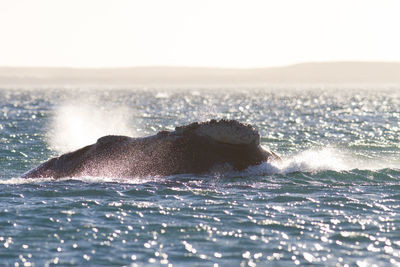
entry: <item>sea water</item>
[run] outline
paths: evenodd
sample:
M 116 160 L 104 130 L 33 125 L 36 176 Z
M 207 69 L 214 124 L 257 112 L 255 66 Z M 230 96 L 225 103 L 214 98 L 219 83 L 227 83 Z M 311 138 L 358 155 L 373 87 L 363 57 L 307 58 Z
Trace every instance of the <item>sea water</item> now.
M 297 88 L 194 88 L 190 89 L 96 88 L 55 88 L 42 89 L 0 88 L 0 266 L 143 266 L 150 265 L 194 266 L 287 266 L 294 265 L 345 266 L 400 265 L 400 88 Z M 147 136 L 185 124 L 214 118 L 235 119 L 255 126 L 260 132 L 262 145 L 280 155 L 283 161 L 261 164 L 240 172 L 217 170 L 205 175 L 185 174 L 165 177 L 157 176 L 115 179 L 111 177 L 73 177 L 59 180 L 18 178 L 25 172 L 50 158 L 95 142 L 98 137 L 108 134 L 120 134 L 132 136 Z

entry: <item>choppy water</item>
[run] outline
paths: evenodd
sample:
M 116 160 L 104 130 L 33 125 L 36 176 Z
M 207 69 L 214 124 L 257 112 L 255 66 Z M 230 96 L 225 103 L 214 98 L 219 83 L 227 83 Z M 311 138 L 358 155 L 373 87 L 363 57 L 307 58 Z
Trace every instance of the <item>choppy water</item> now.
M 242 266 L 334 265 L 341 266 L 400 265 L 400 90 L 396 89 L 294 89 L 214 89 L 181 90 L 161 89 L 61 89 L 43 90 L 0 89 L 0 266 L 89 265 L 95 266 L 164 265 L 186 266 L 197 265 Z M 50 181 L 46 179 L 18 179 L 22 173 L 53 156 L 93 142 L 100 136 L 113 133 L 142 136 L 190 122 L 212 118 L 230 118 L 253 124 L 261 133 L 263 145 L 281 155 L 283 162 L 256 166 L 239 173 L 215 173 L 204 176 L 183 175 L 166 177 L 139 177 L 133 180 L 104 177 L 88 177 Z

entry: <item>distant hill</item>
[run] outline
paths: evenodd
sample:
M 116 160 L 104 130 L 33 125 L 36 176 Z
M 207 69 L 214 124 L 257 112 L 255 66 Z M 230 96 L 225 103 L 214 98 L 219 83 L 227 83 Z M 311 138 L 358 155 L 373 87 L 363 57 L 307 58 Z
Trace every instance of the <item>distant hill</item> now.
M 149 85 L 251 85 L 278 84 L 391 84 L 400 85 L 400 63 L 394 62 L 329 62 L 325 63 L 305 63 L 282 67 L 245 69 L 213 68 L 179 67 L 143 67 L 121 68 L 48 68 L 0 67 L 0 86 L 71 85 L 130 85 L 134 86 Z

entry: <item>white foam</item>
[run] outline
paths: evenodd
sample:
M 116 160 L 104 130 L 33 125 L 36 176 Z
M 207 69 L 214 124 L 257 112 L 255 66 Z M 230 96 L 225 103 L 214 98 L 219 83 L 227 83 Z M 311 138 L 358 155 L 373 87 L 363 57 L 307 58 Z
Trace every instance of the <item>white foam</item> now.
M 135 184 L 143 184 L 143 183 L 159 181 L 162 178 L 158 177 L 153 177 L 149 176 L 141 177 L 125 177 L 127 178 L 121 177 L 102 177 L 84 176 L 82 177 L 63 178 L 65 179 L 63 180 L 70 180 L 68 179 L 83 181 L 81 182 L 92 183 L 114 183 Z
M 60 182 L 64 181 L 73 180 L 79 181 L 87 183 L 113 183 L 136 184 L 141 184 L 149 182 L 156 182 L 164 179 L 164 177 L 159 177 L 155 176 L 151 177 L 150 176 L 144 177 L 131 177 L 127 178 L 111 177 L 101 177 L 85 176 L 80 177 L 69 177 L 61 178 L 56 180 L 52 178 L 12 178 L 4 180 L 0 179 L 0 184 L 9 185 L 33 184 L 39 183 L 54 182 Z
M 386 168 L 399 168 L 399 164 L 390 159 L 377 159 L 373 160 L 363 157 L 357 156 L 348 151 L 332 147 L 328 147 L 320 149 L 311 149 L 297 153 L 293 155 L 281 158 L 283 159 L 270 162 L 266 162 L 256 166 L 251 166 L 240 174 L 245 175 L 261 175 L 286 174 L 296 172 L 315 172 L 331 170 L 334 171 L 348 171 L 356 169 L 365 170 L 370 170 L 374 171 Z
M 355 166 L 351 166 L 351 161 L 348 160 L 348 156 L 344 153 L 336 149 L 332 148 L 325 148 L 321 149 L 313 149 L 307 150 L 293 156 L 286 158 L 281 161 L 277 161 L 273 162 L 273 165 L 280 170 L 280 173 L 305 172 L 311 172 L 327 170 L 340 171 L 354 169 Z
M 28 184 L 45 182 L 49 181 L 49 178 L 12 178 L 4 180 L 0 179 L 0 184 L 7 185 L 11 185 Z

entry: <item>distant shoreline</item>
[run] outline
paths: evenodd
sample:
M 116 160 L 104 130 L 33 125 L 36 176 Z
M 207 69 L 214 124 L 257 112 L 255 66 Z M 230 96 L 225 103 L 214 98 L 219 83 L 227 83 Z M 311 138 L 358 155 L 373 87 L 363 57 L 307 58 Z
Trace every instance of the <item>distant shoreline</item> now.
M 310 84 L 328 85 L 343 84 L 381 84 L 400 85 L 400 62 L 323 62 L 321 63 L 304 63 L 281 67 L 246 69 L 187 67 L 164 67 L 160 66 L 148 67 L 104 68 L 79 68 L 49 67 L 0 67 L 0 86 L 21 86 L 28 85 L 35 86 L 58 85 L 69 85 L 73 86 L 88 85 L 108 86 L 113 85 L 128 86 L 189 85 L 210 85 L 231 86 L 256 85 Z

